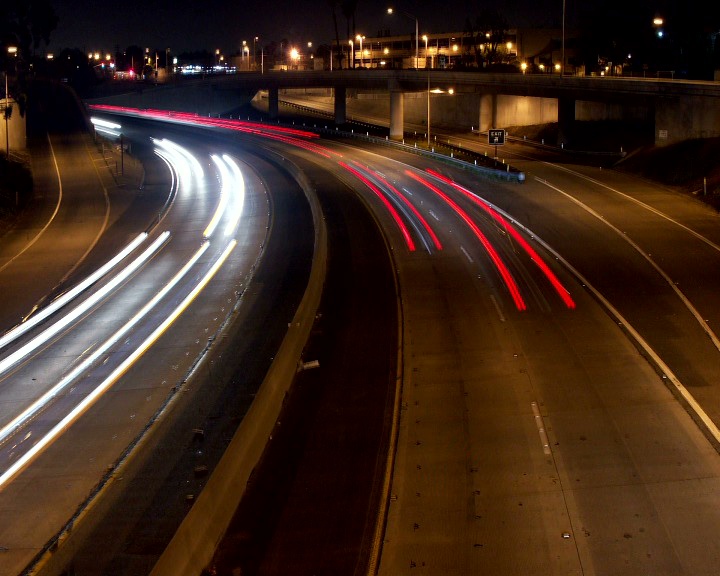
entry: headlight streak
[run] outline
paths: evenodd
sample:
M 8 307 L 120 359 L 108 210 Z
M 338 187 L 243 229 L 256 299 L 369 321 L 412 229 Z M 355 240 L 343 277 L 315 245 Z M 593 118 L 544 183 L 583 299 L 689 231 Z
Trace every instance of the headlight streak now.
M 0 339 L 0 350 L 4 347 L 38 324 L 46 318 L 67 304 L 85 290 L 104 276 L 121 261 L 141 244 L 148 237 L 147 233 L 143 232 L 114 257 L 72 289 L 53 300 L 49 305 L 30 315 L 24 319 L 22 323 L 5 333 Z
M 507 220 L 487 203 L 474 193 L 446 177 L 433 170 L 427 170 L 428 173 L 456 189 L 486 212 L 507 231 L 526 252 L 530 258 L 541 270 L 562 300 L 568 309 L 574 309 L 576 305 L 569 292 L 562 284 L 557 277 L 545 262 L 532 247 Z
M 220 178 L 221 182 L 220 189 L 220 198 L 214 214 L 211 220 L 203 233 L 204 238 L 210 238 L 223 215 L 226 209 L 228 202 L 228 190 L 230 187 L 231 176 L 228 168 L 221 158 L 216 155 L 212 155 L 211 158 L 220 173 Z
M 143 342 L 133 353 L 129 356 L 99 385 L 45 435 L 36 442 L 29 451 L 24 454 L 0 476 L 0 489 L 22 469 L 48 446 L 67 428 L 89 408 L 152 346 L 194 300 L 210 281 L 221 267 L 237 244 L 236 240 L 232 240 L 210 269 L 196 286 L 174 310 Z
M 170 164 L 178 175 L 178 187 L 189 188 L 192 186 L 192 165 L 183 154 L 173 147 L 164 142 L 153 140 L 159 146 L 155 148 L 154 152 Z
M 442 250 L 442 245 L 439 239 L 427 221 L 412 203 L 407 198 L 407 197 L 391 184 L 383 175 L 376 171 L 373 176 L 381 181 L 383 186 L 390 190 L 412 213 L 422 225 L 431 239 L 437 251 Z M 353 163 L 358 169 L 363 169 L 361 164 L 354 160 Z M 365 174 L 370 174 L 366 169 Z
M 243 211 L 246 190 L 243 176 L 241 170 L 232 158 L 228 155 L 224 153 L 223 158 L 230 168 L 234 179 L 234 187 L 235 191 L 232 195 L 233 207 L 229 220 L 224 231 L 226 236 L 230 236 L 237 227 Z
M 152 139 L 155 144 L 163 149 L 171 152 L 183 159 L 185 164 L 189 165 L 191 171 L 195 176 L 197 185 L 201 185 L 203 183 L 204 175 L 204 171 L 200 162 L 196 159 L 194 155 L 185 148 L 170 140 L 165 138 L 161 139 Z
M 170 233 L 166 231 L 161 234 L 145 251 L 101 288 L 73 309 L 65 316 L 59 319 L 23 346 L 0 361 L 0 375 L 30 354 L 63 330 L 106 296 L 133 273 L 162 247 L 168 240 Z
M 207 250 L 209 246 L 209 242 L 204 242 L 194 255 L 158 293 L 149 301 L 127 322 L 90 355 L 31 405 L 0 430 L 0 444 L 54 398 L 59 393 L 93 365 L 97 360 L 122 338 L 160 302 L 178 283 L 190 270 Z
M 373 191 L 389 212 L 396 223 L 404 239 L 409 250 L 412 252 L 416 250 L 415 244 L 411 236 L 407 227 L 394 207 L 380 189 L 359 171 L 345 163 L 341 161 L 339 165 L 354 175 Z
M 526 305 L 515 281 L 512 275 L 500 256 L 484 234 L 466 212 L 453 200 L 441 190 L 423 178 L 409 170 L 404 172 L 412 178 L 434 192 L 446 202 L 460 217 L 472 231 L 481 243 L 495 265 L 511 295 L 518 310 L 523 311 L 527 309 Z
M 120 130 L 122 125 L 112 122 L 99 118 L 95 117 L 91 117 L 90 120 L 93 125 L 97 128 L 99 126 L 103 128 L 109 129 Z
M 107 134 L 115 138 L 118 138 L 122 135 L 117 131 L 121 129 L 121 125 L 113 122 L 108 121 L 95 117 L 91 117 L 90 120 L 93 125 L 96 131 L 102 133 Z

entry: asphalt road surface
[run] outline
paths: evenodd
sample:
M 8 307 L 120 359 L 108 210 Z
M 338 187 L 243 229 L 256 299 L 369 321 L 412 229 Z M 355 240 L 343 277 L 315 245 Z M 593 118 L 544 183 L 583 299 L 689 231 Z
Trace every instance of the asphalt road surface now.
M 267 574 L 468 574 L 715 574 L 720 551 L 711 536 L 720 528 L 718 493 L 718 350 L 712 327 L 717 324 L 718 216 L 695 201 L 616 172 L 535 159 L 524 150 L 513 161 L 529 175 L 524 185 L 505 184 L 391 149 L 344 142 L 262 142 L 290 158 L 307 174 L 323 205 L 332 236 L 326 289 L 318 321 L 304 358 L 319 358 L 319 368 L 300 373 L 271 440 L 215 561 L 218 573 Z M 114 483 L 115 496 L 68 571 L 80 574 L 148 573 L 187 501 L 177 496 L 197 493 L 205 477 L 194 473 L 200 463 L 209 467 L 252 396 L 251 384 L 242 384 L 229 401 L 224 384 L 241 380 L 246 362 L 257 379 L 268 365 L 245 334 L 264 335 L 271 318 L 279 335 L 294 304 L 284 296 L 302 291 L 302 258 L 310 258 L 310 218 L 299 191 L 280 164 L 264 165 L 264 155 L 231 135 L 231 152 L 253 167 L 269 193 L 273 227 L 238 311 L 248 331 L 229 331 L 204 379 L 209 389 L 189 387 L 134 459 L 133 475 Z M 59 462 L 102 440 L 98 425 L 129 418 L 130 401 L 148 397 L 148 389 L 135 381 L 159 381 L 181 344 L 162 344 L 109 398 L 70 428 L 20 479 L 37 473 L 55 478 L 56 489 L 73 483 Z M 215 303 L 229 296 L 219 284 L 177 334 L 193 334 L 218 312 Z M 187 223 L 205 207 L 199 197 L 175 211 Z M 218 443 L 198 444 L 195 427 L 217 431 Z M 206 135 L 186 145 L 203 149 L 216 146 L 215 136 Z M 29 500 L 39 484 L 15 481 Z M 17 551 L 1 541 L 0 565 Z M 24 511 L 26 504 L 3 505 L 0 509 Z M 247 352 L 228 359 L 236 344 Z M 46 492 L 56 499 L 69 491 Z M 120 511 L 134 511 L 119 523 Z

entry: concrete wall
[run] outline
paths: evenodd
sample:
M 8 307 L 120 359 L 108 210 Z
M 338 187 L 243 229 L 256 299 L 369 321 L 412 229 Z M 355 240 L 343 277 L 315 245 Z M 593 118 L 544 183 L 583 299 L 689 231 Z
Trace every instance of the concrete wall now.
M 585 121 L 612 120 L 639 121 L 647 121 L 652 120 L 652 116 L 646 107 L 636 107 L 625 105 L 577 100 L 575 106 L 575 119 Z
M 657 99 L 655 107 L 655 143 L 660 146 L 675 143 L 686 139 L 720 137 L 720 107 L 713 99 L 694 96 L 686 96 L 682 98 L 669 97 Z
M 472 94 L 431 94 L 431 126 L 444 126 L 469 130 L 474 129 L 486 130 L 490 128 L 497 128 L 557 122 L 557 99 L 516 96 L 499 96 Z M 427 93 L 406 93 L 405 98 L 405 121 L 424 125 L 427 117 Z
M 26 117 L 20 115 L 17 105 L 11 98 L 8 103 L 12 109 L 12 114 L 7 123 L 7 133 L 6 130 L 6 124 L 3 113 L 0 113 L 0 148 L 5 155 L 8 140 L 7 135 L 9 132 L 9 142 L 10 152 L 24 150 L 26 149 Z M 2 98 L 2 107 L 4 112 L 5 100 Z

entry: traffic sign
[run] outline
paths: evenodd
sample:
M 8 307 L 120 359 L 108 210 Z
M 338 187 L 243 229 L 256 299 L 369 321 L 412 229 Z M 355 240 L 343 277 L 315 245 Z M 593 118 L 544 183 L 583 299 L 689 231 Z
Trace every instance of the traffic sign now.
M 506 132 L 504 129 L 488 129 L 488 144 L 497 146 L 505 144 Z

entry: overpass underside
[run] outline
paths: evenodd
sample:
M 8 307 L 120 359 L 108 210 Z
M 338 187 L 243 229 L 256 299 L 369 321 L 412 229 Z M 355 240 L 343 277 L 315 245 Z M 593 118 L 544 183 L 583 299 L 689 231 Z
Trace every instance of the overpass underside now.
M 452 129 L 486 131 L 490 128 L 504 128 L 558 122 L 559 143 L 572 145 L 573 123 L 585 120 L 614 120 L 640 122 L 653 126 L 656 144 L 663 145 L 694 138 L 720 137 L 720 91 L 714 86 L 629 82 L 607 79 L 549 78 L 535 79 L 513 74 L 497 78 L 493 75 L 479 74 L 402 71 L 393 74 L 374 71 L 366 73 L 349 71 L 345 73 L 237 75 L 233 77 L 213 77 L 196 81 L 169 82 L 163 85 L 132 85 L 130 92 L 92 101 L 131 107 L 176 110 L 206 115 L 230 114 L 250 101 L 259 90 L 266 89 L 268 93 L 268 110 L 271 117 L 278 117 L 281 91 L 306 86 L 323 87 L 332 93 L 335 123 L 342 125 L 347 121 L 348 102 L 363 100 L 372 108 L 375 117 L 383 117 L 392 138 L 401 139 L 406 133 L 440 126 Z

